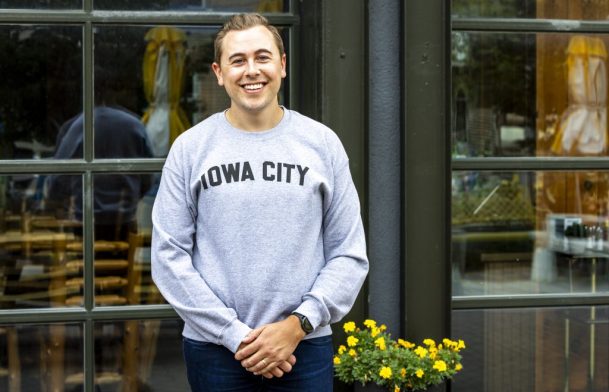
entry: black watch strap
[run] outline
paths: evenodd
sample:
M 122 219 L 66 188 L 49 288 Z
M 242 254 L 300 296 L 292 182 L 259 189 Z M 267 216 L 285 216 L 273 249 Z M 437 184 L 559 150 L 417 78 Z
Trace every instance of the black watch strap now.
M 309 334 L 309 333 L 313 332 L 313 328 L 310 322 L 306 316 L 297 312 L 293 312 L 292 314 L 299 318 L 301 327 L 305 334 Z

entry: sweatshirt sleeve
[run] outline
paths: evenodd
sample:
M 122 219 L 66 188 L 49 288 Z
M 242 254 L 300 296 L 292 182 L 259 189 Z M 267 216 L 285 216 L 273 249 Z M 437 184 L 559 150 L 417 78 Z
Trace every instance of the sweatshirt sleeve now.
M 233 352 L 237 350 L 241 342 L 251 329 L 237 318 L 235 310 L 227 307 L 214 293 L 207 284 L 203 276 L 194 268 L 192 259 L 196 225 L 196 208 L 192 200 L 187 180 L 175 169 L 171 168 L 166 164 L 163 170 L 160 186 L 152 211 L 153 228 L 152 241 L 152 278 L 164 297 L 186 323 L 208 341 L 226 347 Z M 168 162 L 172 161 L 170 156 Z
M 333 162 L 333 174 L 334 178 L 332 190 L 326 195 L 324 202 L 323 235 L 325 265 L 320 272 L 311 289 L 302 298 L 302 303 L 295 311 L 304 315 L 308 318 L 314 328 L 321 327 L 340 321 L 350 310 L 362 286 L 369 269 L 369 265 L 366 253 L 366 242 L 360 212 L 359 199 L 350 172 L 347 156 L 341 144 L 336 137 L 335 145 L 336 157 Z

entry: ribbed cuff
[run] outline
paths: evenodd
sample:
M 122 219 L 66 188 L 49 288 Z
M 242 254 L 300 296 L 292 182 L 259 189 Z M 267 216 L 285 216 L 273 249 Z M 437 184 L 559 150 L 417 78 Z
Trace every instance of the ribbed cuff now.
M 235 319 L 230 323 L 228 324 L 222 332 L 220 338 L 220 343 L 226 347 L 234 353 L 238 350 L 239 346 L 244 339 L 244 338 L 253 330 L 237 319 Z

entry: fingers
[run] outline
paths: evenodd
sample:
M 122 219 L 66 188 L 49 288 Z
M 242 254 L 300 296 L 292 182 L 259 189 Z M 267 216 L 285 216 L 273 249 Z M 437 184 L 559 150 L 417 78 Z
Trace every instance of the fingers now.
M 279 364 L 279 362 L 275 362 L 268 358 L 264 358 L 258 361 L 250 359 L 242 361 L 242 366 L 244 366 L 248 371 L 253 373 L 256 375 L 265 373 L 269 372 Z M 253 363 L 255 365 L 248 366 Z
M 251 331 L 241 342 L 235 355 L 235 359 L 240 361 L 245 358 L 246 358 L 253 353 L 257 351 L 257 347 L 249 347 L 251 343 L 255 341 L 261 333 L 265 327 L 261 327 Z M 244 351 L 247 347 L 248 349 Z
M 270 373 L 264 373 L 263 376 L 267 378 L 271 378 L 275 377 L 279 378 L 283 376 L 284 374 L 284 372 L 278 367 L 273 368 Z
M 292 364 L 286 360 L 278 365 L 276 369 L 278 369 L 282 371 L 283 373 L 287 373 L 291 371 L 292 369 Z
M 264 366 L 262 370 L 257 371 L 253 371 L 249 369 L 248 370 L 252 371 L 254 375 L 258 375 L 268 373 L 274 374 L 271 372 L 276 369 L 279 364 L 279 362 L 269 362 L 265 360 L 262 360 L 261 362 L 263 366 Z M 260 364 L 261 363 L 257 364 L 260 365 Z M 282 374 L 283 376 L 283 371 Z
M 257 352 L 259 349 L 260 344 L 256 341 L 252 341 L 251 343 L 245 345 L 237 351 L 235 355 L 235 359 L 242 362 Z M 246 339 L 250 338 L 248 336 Z M 248 367 L 246 366 L 244 365 L 244 367 Z M 253 361 L 252 366 L 254 363 Z
M 242 344 L 244 344 L 246 345 L 254 341 L 260 334 L 264 328 L 265 327 L 261 327 L 250 331 L 250 333 L 242 340 Z
M 296 357 L 292 354 L 287 360 L 291 366 L 294 366 L 296 362 Z

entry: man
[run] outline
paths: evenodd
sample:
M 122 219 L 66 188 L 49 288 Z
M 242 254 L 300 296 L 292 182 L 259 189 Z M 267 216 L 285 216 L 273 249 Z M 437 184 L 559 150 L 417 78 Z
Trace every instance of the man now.
M 282 80 L 286 75 L 286 57 L 279 32 L 258 14 L 234 15 L 220 31 L 215 42 L 215 61 L 212 66 L 220 85 L 225 88 L 231 100 L 230 108 L 207 119 L 180 136 L 173 145 L 167 159 L 153 211 L 152 275 L 162 294 L 184 320 L 184 351 L 189 382 L 193 391 L 331 391 L 333 374 L 330 324 L 339 321 L 351 308 L 368 270 L 364 236 L 357 195 L 350 175 L 347 156 L 337 136 L 325 126 L 279 105 L 278 94 Z

